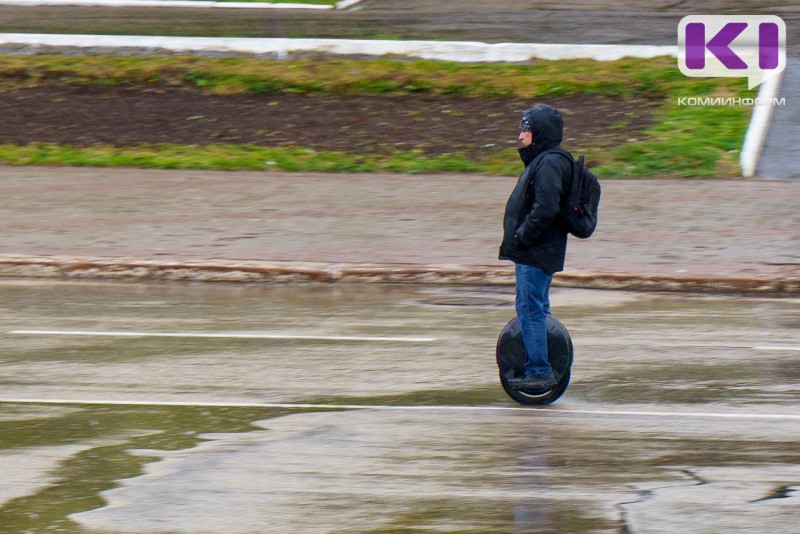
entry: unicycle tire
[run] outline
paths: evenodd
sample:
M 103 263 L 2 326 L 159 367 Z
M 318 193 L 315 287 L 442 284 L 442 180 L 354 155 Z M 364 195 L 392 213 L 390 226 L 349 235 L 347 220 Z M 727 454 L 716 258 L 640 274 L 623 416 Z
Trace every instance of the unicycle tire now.
M 509 321 L 503 329 L 498 339 L 496 355 L 501 384 L 507 395 L 517 402 L 524 405 L 544 405 L 552 403 L 562 396 L 569 384 L 573 359 L 573 345 L 567 329 L 554 317 L 547 315 L 548 355 L 557 383 L 551 388 L 544 390 L 518 389 L 511 387 L 508 383 L 509 379 L 520 376 L 524 373 L 523 367 L 527 356 L 522 338 L 519 321 L 516 317 Z

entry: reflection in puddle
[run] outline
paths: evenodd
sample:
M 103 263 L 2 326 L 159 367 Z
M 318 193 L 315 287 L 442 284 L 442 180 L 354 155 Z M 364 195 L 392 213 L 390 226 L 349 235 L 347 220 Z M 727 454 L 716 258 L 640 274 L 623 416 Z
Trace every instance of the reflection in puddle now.
M 355 410 L 296 414 L 259 422 L 263 430 L 202 436 L 206 441 L 190 449 L 171 452 L 144 450 L 137 453 L 161 459 L 145 467 L 146 474 L 122 482 L 122 486 L 102 493 L 109 505 L 70 517 L 84 526 L 102 531 L 139 532 L 346 532 L 418 529 L 448 532 L 477 531 L 598 532 L 636 523 L 638 531 L 692 531 L 682 507 L 715 531 L 728 531 L 729 519 L 712 501 L 725 502 L 724 508 L 758 502 L 760 507 L 739 516 L 740 525 L 776 524 L 796 514 L 792 498 L 763 500 L 778 488 L 786 488 L 799 474 L 774 467 L 795 462 L 789 446 L 798 432 L 786 426 L 787 435 L 771 434 L 776 443 L 749 445 L 751 439 L 768 434 L 774 423 L 755 423 L 736 440 L 732 438 L 740 421 L 721 422 L 716 435 L 703 420 L 619 420 L 593 417 L 579 418 L 523 410 L 516 414 Z M 680 467 L 680 459 L 697 468 Z
M 125 532 L 155 532 L 167 525 L 182 532 L 343 532 L 417 528 L 456 532 L 470 530 L 504 531 L 515 528 L 579 526 L 587 520 L 565 497 L 565 486 L 555 471 L 564 463 L 556 441 L 546 431 L 531 437 L 531 421 L 524 415 L 498 422 L 493 415 L 436 414 L 435 425 L 428 415 L 412 413 L 382 413 L 366 410 L 299 414 L 261 422 L 265 430 L 245 434 L 207 435 L 208 441 L 192 449 L 174 452 L 140 451 L 147 456 L 161 456 L 161 461 L 147 466 L 145 475 L 123 482 L 122 487 L 104 492 L 106 507 L 70 517 L 87 527 L 104 531 L 113 528 Z M 584 502 L 581 507 L 598 522 L 613 521 L 614 508 L 596 514 Z M 522 434 L 509 433 L 500 441 L 496 434 L 513 430 L 515 419 Z

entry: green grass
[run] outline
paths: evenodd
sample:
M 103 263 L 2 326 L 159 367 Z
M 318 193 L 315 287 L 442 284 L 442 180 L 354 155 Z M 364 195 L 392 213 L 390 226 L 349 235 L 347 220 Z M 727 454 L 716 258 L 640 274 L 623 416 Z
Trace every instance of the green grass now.
M 516 151 L 509 151 L 506 158 L 476 162 L 457 154 L 442 156 L 426 156 L 418 151 L 399 151 L 386 155 L 363 155 L 332 151 L 319 151 L 303 148 L 264 147 L 220 144 L 205 146 L 194 146 L 167 144 L 116 147 L 108 145 L 96 145 L 89 147 L 77 147 L 47 143 L 34 143 L 23 146 L 0 143 L 0 162 L 9 165 L 54 165 L 180 169 L 256 170 L 310 171 L 315 172 L 369 172 L 380 171 L 408 173 L 463 171 L 505 174 L 513 173 L 518 168 Z
M 688 79 L 677 70 L 674 58 L 627 59 L 611 62 L 584 60 L 538 62 L 531 64 L 461 64 L 449 62 L 392 60 L 310 60 L 276 61 L 244 58 L 145 57 L 40 55 L 31 57 L 0 56 L 0 90 L 46 84 L 138 88 L 192 87 L 214 95 L 285 92 L 321 95 L 399 95 L 403 94 L 456 95 L 466 98 L 515 98 L 529 100 L 585 94 L 613 98 L 622 108 L 631 97 L 661 101 L 655 114 L 656 123 L 648 130 L 614 148 L 587 147 L 584 151 L 593 168 L 604 178 L 669 176 L 706 177 L 738 175 L 738 152 L 742 144 L 751 109 L 744 107 L 679 107 L 678 96 L 706 97 L 753 96 L 742 79 Z M 419 152 L 398 152 L 387 155 L 365 155 L 336 152 L 318 152 L 304 148 L 270 148 L 228 145 L 193 147 L 166 145 L 117 148 L 102 145 L 84 148 L 38 144 L 26 146 L 0 145 L 0 162 L 13 165 L 32 164 L 154 167 L 160 168 L 267 169 L 352 172 L 391 171 L 415 173 L 449 171 L 515 174 L 519 171 L 515 150 L 499 151 L 479 161 L 460 155 L 429 157 Z M 625 129 L 624 121 L 611 124 L 609 131 Z
M 110 86 L 193 86 L 217 94 L 282 91 L 316 94 L 454 94 L 474 98 L 566 96 L 578 94 L 594 94 L 625 99 L 631 96 L 662 96 L 696 86 L 711 92 L 718 88 L 729 93 L 738 83 L 723 79 L 714 84 L 689 80 L 677 70 L 674 59 L 664 58 L 647 60 L 627 59 L 611 62 L 585 60 L 543 61 L 532 64 L 464 64 L 449 62 L 391 60 L 318 60 L 306 59 L 287 61 L 241 58 L 155 57 L 40 55 L 36 56 L 0 56 L 0 87 L 11 88 L 43 83 Z
M 701 108 L 671 109 L 661 114 L 659 123 L 648 130 L 646 138 L 620 146 L 613 151 L 613 160 L 598 167 L 597 171 L 607 176 L 635 177 L 640 176 L 677 175 L 683 177 L 700 177 L 729 176 L 738 174 L 737 163 L 745 129 L 747 125 L 748 115 L 739 109 L 731 107 L 699 107 Z

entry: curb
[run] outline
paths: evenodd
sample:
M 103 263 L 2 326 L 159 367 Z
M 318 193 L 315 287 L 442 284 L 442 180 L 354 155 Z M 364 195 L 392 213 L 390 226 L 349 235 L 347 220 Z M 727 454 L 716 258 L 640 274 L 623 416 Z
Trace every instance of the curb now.
M 104 51 L 108 53 L 137 50 L 147 54 L 168 52 L 193 54 L 214 53 L 261 55 L 282 59 L 298 53 L 316 53 L 363 57 L 402 56 L 438 61 L 473 62 L 520 62 L 534 59 L 557 60 L 586 58 L 601 61 L 612 61 L 627 57 L 650 58 L 666 56 L 677 57 L 677 46 L 642 45 L 578 44 L 569 45 L 541 43 L 489 43 L 469 41 L 384 40 L 316 38 L 258 38 L 125 35 L 44 34 L 24 33 L 0 33 L 0 46 L 20 48 L 26 53 L 76 48 L 81 51 Z
M 514 286 L 514 272 L 512 267 L 490 267 L 451 265 L 423 265 L 299 262 L 173 261 L 60 257 L 37 257 L 8 256 L 0 258 L 0 278 L 26 278 L 76 280 L 163 281 L 253 283 L 369 283 Z M 557 274 L 553 282 L 554 287 L 659 292 L 680 292 L 722 294 L 784 296 L 800 296 L 800 277 L 766 278 L 757 277 L 707 276 L 682 277 L 628 273 L 582 272 L 566 271 Z
M 0 5 L 34 6 L 52 6 L 131 7 L 169 7 L 192 8 L 226 8 L 249 9 L 300 9 L 323 10 L 341 10 L 348 9 L 364 0 L 340 0 L 335 6 L 316 4 L 292 3 L 246 2 L 203 0 L 0 0 Z
M 0 259 L 0 278 L 11 277 L 67 279 L 97 279 L 248 283 L 339 282 L 449 284 L 514 285 L 514 269 L 470 267 L 454 265 L 424 265 L 302 262 L 234 261 L 160 261 L 133 259 L 119 259 L 60 257 L 29 257 L 5 256 Z
M 772 115 L 774 111 L 774 107 L 771 102 L 779 96 L 783 75 L 783 71 L 776 76 L 764 81 L 755 100 L 762 102 L 770 101 L 770 104 L 756 104 L 753 109 L 739 158 L 742 177 L 749 178 L 754 176 L 772 120 Z

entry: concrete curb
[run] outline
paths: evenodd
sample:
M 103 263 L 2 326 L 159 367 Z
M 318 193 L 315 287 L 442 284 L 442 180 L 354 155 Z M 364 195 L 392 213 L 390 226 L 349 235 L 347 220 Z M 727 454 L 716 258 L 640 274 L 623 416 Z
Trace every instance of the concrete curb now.
M 33 6 L 81 6 L 104 7 L 169 7 L 192 8 L 210 8 L 261 9 L 285 9 L 340 10 L 348 9 L 364 0 L 344 0 L 337 2 L 335 6 L 315 4 L 291 3 L 245 2 L 234 2 L 207 0 L 0 0 L 0 5 Z
M 301 262 L 162 261 L 114 258 L 40 257 L 18 256 L 0 256 L 0 278 L 86 279 L 90 280 L 211 282 L 256 283 L 297 283 L 302 282 L 479 285 L 514 286 L 513 267 L 491 267 L 450 265 L 356 264 Z M 630 273 L 582 272 L 566 271 L 556 275 L 553 285 L 557 287 L 616 290 L 793 296 L 800 296 L 800 277 L 770 278 L 721 276 L 687 277 Z
M 749 178 L 754 176 L 772 120 L 774 109 L 773 100 L 777 98 L 780 92 L 783 72 L 776 76 L 765 81 L 758 92 L 757 101 L 770 103 L 766 104 L 756 104 L 753 109 L 740 155 L 740 167 L 743 177 Z
M 519 62 L 534 59 L 556 60 L 586 58 L 601 61 L 612 61 L 626 57 L 649 58 L 666 56 L 677 57 L 677 46 L 578 44 L 571 45 L 534 43 L 491 43 L 464 41 L 378 40 L 358 39 L 187 37 L 131 35 L 127 36 L 105 35 L 0 33 L 0 47 L 22 47 L 29 52 L 39 52 L 67 48 L 100 51 L 141 50 L 151 53 L 155 51 L 192 54 L 201 53 L 222 53 L 275 56 L 283 59 L 294 53 L 318 53 L 377 57 L 394 55 L 441 61 L 472 62 Z

